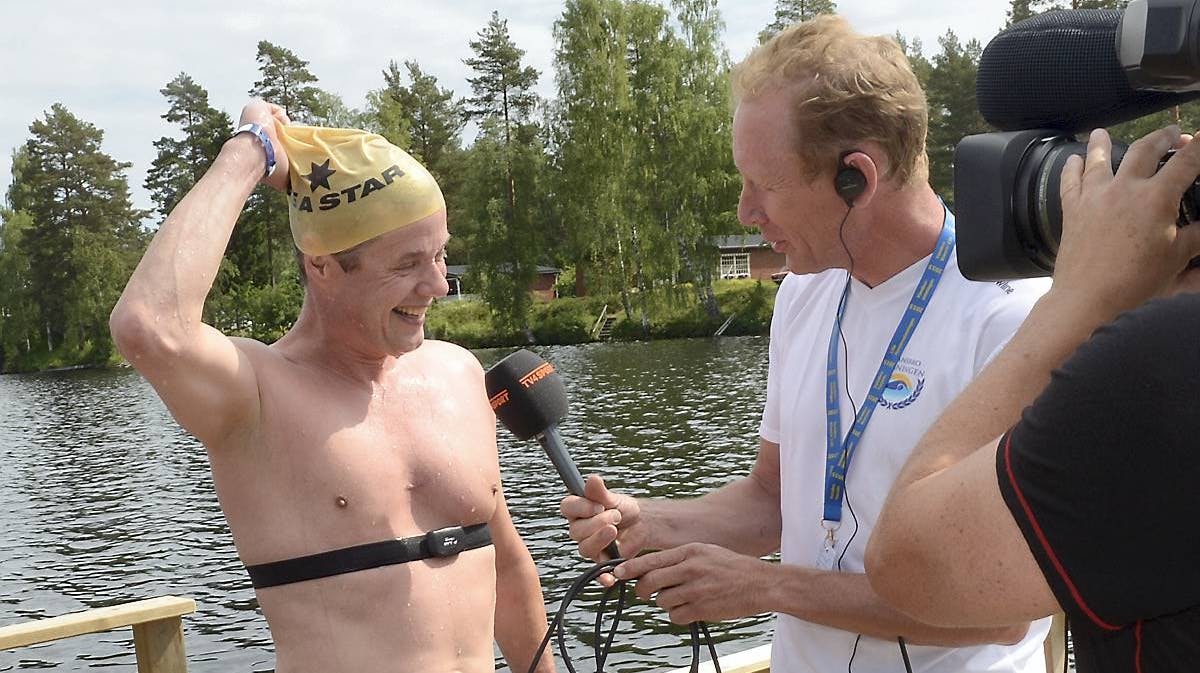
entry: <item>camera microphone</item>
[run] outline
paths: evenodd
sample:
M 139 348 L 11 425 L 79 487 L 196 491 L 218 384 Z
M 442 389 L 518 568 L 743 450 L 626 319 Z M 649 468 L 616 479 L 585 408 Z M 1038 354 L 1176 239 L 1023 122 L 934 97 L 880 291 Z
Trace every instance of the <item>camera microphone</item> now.
M 1133 0 L 1125 10 L 1054 10 L 1020 22 L 994 37 L 980 57 L 977 79 L 977 104 L 984 119 L 999 130 L 1051 129 L 1070 134 L 1119 123 L 1200 98 L 1200 91 L 1193 90 L 1200 67 L 1200 11 L 1195 0 Z

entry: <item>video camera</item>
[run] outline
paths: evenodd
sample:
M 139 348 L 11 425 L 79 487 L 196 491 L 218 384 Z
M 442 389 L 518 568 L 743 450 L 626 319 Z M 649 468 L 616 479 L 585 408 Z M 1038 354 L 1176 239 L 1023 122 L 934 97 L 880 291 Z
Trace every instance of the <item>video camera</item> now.
M 998 280 L 1051 275 L 1063 226 L 1059 186 L 1063 166 L 1071 155 L 1086 155 L 1086 143 L 1076 141 L 1075 134 L 1129 120 L 1200 98 L 1200 0 L 1132 0 L 1125 10 L 1061 10 L 1048 12 L 1011 26 L 991 41 L 981 56 L 977 85 L 977 99 L 982 116 L 1001 132 L 967 136 L 955 147 L 954 184 L 959 266 L 965 276 L 975 280 Z M 1185 194 L 1180 205 L 1180 225 L 1200 218 L 1200 179 Z M 1115 141 L 1111 160 L 1115 171 L 1123 158 L 1126 146 Z

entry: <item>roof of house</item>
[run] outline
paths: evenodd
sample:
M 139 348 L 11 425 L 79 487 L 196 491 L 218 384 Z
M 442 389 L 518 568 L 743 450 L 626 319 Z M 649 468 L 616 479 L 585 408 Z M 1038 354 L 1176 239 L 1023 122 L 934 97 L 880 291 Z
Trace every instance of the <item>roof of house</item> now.
M 463 277 L 469 270 L 469 265 L 447 265 L 447 277 Z M 558 268 L 538 265 L 537 272 L 540 275 L 558 274 L 562 272 Z
M 748 234 L 743 234 L 724 236 L 715 236 L 710 239 L 720 250 L 765 247 L 769 245 L 764 240 L 761 234 Z

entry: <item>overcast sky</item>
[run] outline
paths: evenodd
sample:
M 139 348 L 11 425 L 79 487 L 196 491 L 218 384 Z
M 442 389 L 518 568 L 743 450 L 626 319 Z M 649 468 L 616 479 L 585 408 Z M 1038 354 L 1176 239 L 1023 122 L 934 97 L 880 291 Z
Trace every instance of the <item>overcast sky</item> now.
M 0 192 L 6 192 L 11 180 L 11 153 L 29 137 L 29 125 L 57 102 L 105 132 L 103 149 L 119 161 L 133 162 L 127 174 L 136 206 L 153 206 L 142 184 L 154 155 L 152 141 L 173 131 L 160 117 L 167 108 L 159 90 L 180 72 L 186 72 L 209 91 L 211 104 L 236 118 L 257 75 L 255 59 L 257 41 L 264 39 L 290 49 L 308 61 L 322 88 L 340 95 L 350 107 L 362 107 L 368 91 L 382 86 L 381 71 L 390 60 L 414 60 L 461 96 L 467 93 L 465 58 L 471 55 L 468 42 L 487 22 L 494 8 L 506 19 L 516 44 L 526 51 L 525 62 L 542 71 L 539 93 L 550 98 L 554 94 L 552 24 L 561 15 L 562 0 L 255 0 L 54 0 L 0 0 L 0 62 L 7 64 L 0 72 Z M 1008 0 L 838 0 L 839 11 L 862 33 L 904 34 L 922 39 L 927 56 L 937 49 L 937 37 L 952 29 L 964 41 L 974 37 L 985 43 L 1002 27 Z M 733 60 L 739 60 L 755 45 L 757 32 L 773 19 L 775 0 L 719 0 L 726 27 L 725 44 Z

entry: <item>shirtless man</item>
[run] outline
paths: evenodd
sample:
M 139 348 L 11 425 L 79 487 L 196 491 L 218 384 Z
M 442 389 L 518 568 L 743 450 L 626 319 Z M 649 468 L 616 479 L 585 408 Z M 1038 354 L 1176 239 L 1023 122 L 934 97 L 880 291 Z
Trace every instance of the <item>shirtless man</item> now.
M 278 673 L 494 671 L 492 635 L 515 672 L 527 670 L 547 623 L 536 568 L 510 519 L 501 487 L 493 416 L 484 389 L 482 368 L 469 352 L 449 344 L 423 341 L 424 314 L 435 297 L 446 295 L 444 249 L 449 237 L 444 202 L 433 178 L 413 159 L 374 135 L 340 130 L 291 127 L 282 108 L 254 100 L 243 109 L 238 133 L 226 142 L 215 163 L 163 223 L 110 317 L 112 333 L 121 352 L 155 388 L 177 421 L 206 446 L 218 495 L 242 560 L 250 567 L 258 599 L 275 641 Z M 300 317 L 291 330 L 273 346 L 224 335 L 202 322 L 202 307 L 243 204 L 259 180 L 290 194 L 293 231 L 303 254 L 306 293 Z M 321 208 L 321 195 L 340 194 L 338 207 Z M 338 180 L 358 182 L 356 205 Z M 433 540 L 419 535 L 456 526 L 465 527 Z M 541 659 L 538 671 L 554 671 L 551 655 Z M 418 559 L 403 562 L 403 551 L 414 552 Z

